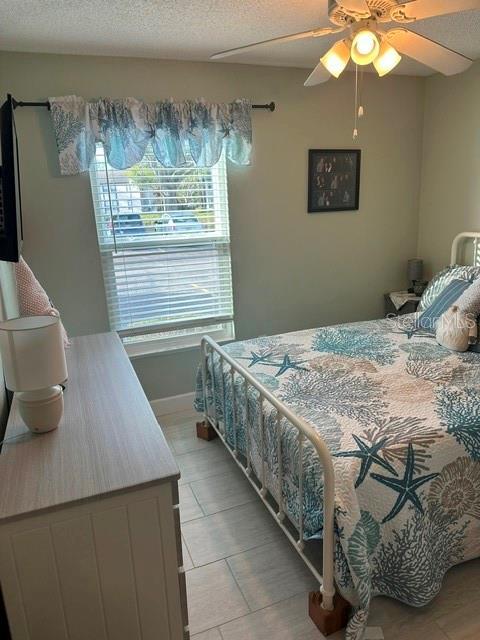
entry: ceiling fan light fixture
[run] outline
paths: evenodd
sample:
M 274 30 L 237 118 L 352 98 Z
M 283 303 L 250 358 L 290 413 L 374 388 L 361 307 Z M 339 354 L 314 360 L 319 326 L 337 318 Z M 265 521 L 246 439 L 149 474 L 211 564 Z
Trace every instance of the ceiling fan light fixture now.
M 336 78 L 338 78 L 344 70 L 350 59 L 350 49 L 344 40 L 338 40 L 331 48 L 320 60 L 324 67 Z
M 351 56 L 353 61 L 358 65 L 367 65 L 373 62 L 378 56 L 380 49 L 380 43 L 378 38 L 375 33 L 374 33 L 368 29 L 363 29 L 354 36 L 351 48 Z
M 390 72 L 398 65 L 402 58 L 400 54 L 387 42 L 383 40 L 378 57 L 372 62 L 379 76 L 382 77 Z

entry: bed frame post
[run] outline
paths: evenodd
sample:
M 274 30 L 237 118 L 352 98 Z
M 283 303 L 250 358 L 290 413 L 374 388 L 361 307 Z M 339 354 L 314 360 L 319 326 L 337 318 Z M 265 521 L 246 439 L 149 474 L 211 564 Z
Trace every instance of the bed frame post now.
M 208 405 L 207 386 L 206 382 L 207 378 L 208 343 L 202 340 L 201 347 L 202 365 L 201 365 L 203 393 L 204 413 L 204 420 L 196 423 L 196 432 L 197 438 L 209 441 L 217 438 L 217 432 L 210 423 L 208 416 Z M 215 403 L 215 398 L 213 398 L 213 402 Z M 213 396 L 213 389 L 212 394 Z
M 333 462 L 328 449 L 316 432 L 313 432 L 320 442 L 315 447 L 321 460 L 324 472 L 324 524 L 323 547 L 323 578 L 319 591 L 309 592 L 309 616 L 323 635 L 327 636 L 334 633 L 347 625 L 350 609 L 350 605 L 340 594 L 335 592 L 334 581 L 334 552 L 335 548 L 334 533 L 334 518 L 335 480 Z

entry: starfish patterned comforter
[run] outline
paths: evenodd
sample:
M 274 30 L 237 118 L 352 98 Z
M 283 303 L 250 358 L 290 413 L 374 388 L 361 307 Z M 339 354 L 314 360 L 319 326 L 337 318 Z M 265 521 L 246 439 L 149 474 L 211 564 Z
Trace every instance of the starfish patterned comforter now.
M 455 564 L 480 556 L 480 353 L 453 353 L 438 345 L 431 334 L 411 329 L 407 318 L 383 320 L 328 327 L 228 344 L 224 349 L 297 414 L 307 420 L 325 440 L 333 456 L 336 479 L 335 506 L 336 535 L 335 571 L 337 587 L 355 607 L 346 632 L 347 640 L 359 640 L 363 636 L 372 597 L 384 594 L 414 606 L 426 605 L 439 591 L 446 571 Z M 215 399 L 212 395 L 212 363 L 209 359 L 206 389 L 207 401 L 215 402 L 217 416 L 224 422 L 228 443 L 236 441 L 238 450 L 246 452 L 245 423 L 248 415 L 251 435 L 249 446 L 254 472 L 261 477 L 261 440 L 259 431 L 257 391 L 250 387 L 247 398 L 241 376 L 235 379 L 236 407 L 232 407 L 232 385 L 229 367 L 220 372 L 218 360 L 214 358 Z M 310 443 L 303 449 L 304 483 L 304 529 L 306 538 L 322 537 L 322 469 Z M 283 499 L 286 513 L 294 524 L 298 523 L 298 449 L 295 429 L 282 423 Z M 276 429 L 276 411 L 264 403 L 264 456 L 267 470 L 266 483 L 273 497 L 278 496 Z M 203 411 L 204 393 L 200 371 L 195 404 L 198 411 Z M 231 427 L 235 415 L 236 436 Z

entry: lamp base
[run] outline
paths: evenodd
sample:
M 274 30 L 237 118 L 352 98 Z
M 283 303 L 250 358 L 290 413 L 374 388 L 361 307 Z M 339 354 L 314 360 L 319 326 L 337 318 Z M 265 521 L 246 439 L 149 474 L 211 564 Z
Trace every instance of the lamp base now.
M 61 386 L 52 386 L 41 390 L 21 392 L 16 394 L 18 405 L 20 415 L 26 425 L 32 432 L 39 433 L 43 433 L 51 431 L 57 428 L 63 414 L 64 401 L 63 400 L 63 391 Z

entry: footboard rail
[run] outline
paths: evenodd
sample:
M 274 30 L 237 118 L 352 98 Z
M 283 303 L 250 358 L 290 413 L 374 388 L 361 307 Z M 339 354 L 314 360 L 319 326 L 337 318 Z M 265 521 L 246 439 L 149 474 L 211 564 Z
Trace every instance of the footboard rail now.
M 201 340 L 202 362 L 202 378 L 205 421 L 214 429 L 267 508 L 319 583 L 322 596 L 321 605 L 322 610 L 330 611 L 334 609 L 335 588 L 334 583 L 334 508 L 335 480 L 332 458 L 328 448 L 318 433 L 303 419 L 295 414 L 217 344 L 210 337 L 206 336 Z M 323 513 L 323 576 L 317 569 L 304 552 L 303 533 L 304 529 L 303 493 L 304 472 L 302 454 L 306 439 L 311 443 L 321 463 L 324 474 Z M 282 456 L 282 419 L 286 420 L 297 432 L 299 455 L 298 478 L 299 521 L 294 524 L 298 537 L 286 526 L 282 493 L 283 481 Z M 261 472 L 257 477 L 260 487 L 252 478 L 250 423 L 248 416 L 248 402 L 246 402 L 245 438 L 246 442 L 245 451 L 246 466 L 239 457 L 237 447 L 236 389 L 236 376 L 240 376 L 243 382 L 246 399 L 251 386 L 259 393 L 258 421 L 260 438 Z M 273 496 L 277 509 L 267 497 L 265 452 L 264 451 L 264 403 L 269 403 L 276 411 L 276 442 L 278 458 L 278 500 Z M 215 399 L 217 390 L 221 395 L 223 406 L 223 413 L 225 417 L 225 378 L 224 374 L 225 362 L 228 366 L 226 375 L 231 375 L 233 448 L 226 441 L 225 430 L 218 418 Z M 210 367 L 212 401 L 208 402 L 207 385 L 207 372 Z M 216 353 L 222 380 L 216 380 L 214 353 Z

